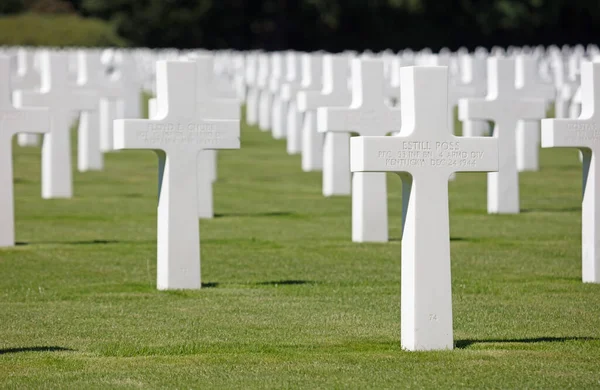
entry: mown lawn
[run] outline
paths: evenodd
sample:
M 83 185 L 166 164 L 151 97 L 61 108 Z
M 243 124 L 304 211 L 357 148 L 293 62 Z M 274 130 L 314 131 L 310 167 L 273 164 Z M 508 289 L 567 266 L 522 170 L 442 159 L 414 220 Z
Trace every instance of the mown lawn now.
M 107 154 L 105 172 L 76 174 L 74 200 L 41 200 L 40 195 L 40 149 L 15 147 L 17 248 L 0 250 L 0 387 L 15 388 L 402 388 L 406 387 L 535 388 L 600 387 L 600 285 L 581 284 L 580 212 L 581 167 L 575 150 L 543 150 L 541 172 L 521 174 L 522 214 L 514 216 L 486 215 L 485 174 L 461 174 L 450 186 L 455 351 L 413 354 L 400 349 L 400 179 L 389 175 L 390 234 L 392 241 L 386 244 L 355 244 L 350 241 L 350 197 L 323 198 L 320 173 L 301 173 L 299 156 L 287 156 L 284 141 L 274 141 L 269 134 L 245 125 L 242 132 L 242 150 L 219 152 L 219 180 L 215 187 L 215 220 L 201 221 L 203 290 L 191 292 L 160 292 L 155 289 L 157 160 L 153 152 L 122 152 Z

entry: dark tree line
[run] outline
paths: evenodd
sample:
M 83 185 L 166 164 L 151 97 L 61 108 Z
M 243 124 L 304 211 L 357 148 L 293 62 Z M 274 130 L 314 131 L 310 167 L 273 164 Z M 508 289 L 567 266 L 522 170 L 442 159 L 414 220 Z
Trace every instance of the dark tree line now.
M 346 49 L 373 50 L 429 47 L 435 50 L 445 46 L 450 48 L 501 45 L 599 43 L 600 39 L 600 1 L 594 0 L 322 0 L 0 0 L 0 13 L 20 12 L 31 9 L 41 12 L 76 12 L 82 15 L 104 19 L 114 25 L 116 32 L 135 46 L 188 48 L 201 47 L 212 49 L 224 48 L 281 50 L 285 49 L 342 51 Z

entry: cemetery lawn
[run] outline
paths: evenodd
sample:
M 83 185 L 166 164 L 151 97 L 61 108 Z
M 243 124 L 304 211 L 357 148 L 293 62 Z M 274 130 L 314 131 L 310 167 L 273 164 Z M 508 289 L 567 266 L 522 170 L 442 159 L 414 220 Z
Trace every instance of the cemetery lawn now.
M 243 126 L 241 150 L 219 152 L 219 180 L 215 185 L 215 220 L 201 221 L 203 290 L 162 292 L 156 290 L 156 221 L 157 157 L 151 152 L 128 151 L 108 154 L 105 172 L 76 173 L 74 200 L 41 200 L 40 195 L 40 148 L 15 148 L 16 248 L 0 249 L 0 386 L 8 388 L 405 388 L 533 388 L 600 387 L 600 286 L 581 283 L 581 165 L 574 150 L 542 150 L 542 172 L 521 174 L 522 215 L 487 216 L 485 174 L 461 174 L 450 185 L 452 277 L 455 351 L 412 353 L 400 349 L 400 281 L 401 189 L 399 177 L 389 174 L 390 244 L 355 244 L 350 241 L 350 197 L 324 198 L 321 194 L 321 173 L 302 173 L 299 156 L 287 156 L 284 143 L 253 127 Z

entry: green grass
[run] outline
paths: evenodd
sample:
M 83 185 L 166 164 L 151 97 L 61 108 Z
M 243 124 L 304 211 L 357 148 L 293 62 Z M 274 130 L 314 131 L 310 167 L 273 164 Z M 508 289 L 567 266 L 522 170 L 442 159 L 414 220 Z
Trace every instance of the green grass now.
M 85 18 L 75 15 L 59 15 L 28 13 L 0 17 L 0 45 L 15 46 L 74 46 L 93 47 L 126 46 L 126 41 L 119 37 L 108 23 L 97 19 Z
M 40 200 L 40 149 L 15 147 L 17 241 L 27 244 L 0 251 L 0 386 L 10 388 L 400 388 L 535 388 L 600 387 L 600 285 L 581 284 L 580 212 L 581 168 L 575 150 L 543 150 L 541 172 L 521 174 L 522 215 L 492 216 L 486 214 L 485 174 L 460 174 L 450 186 L 452 273 L 455 351 L 413 354 L 400 349 L 400 179 L 389 175 L 390 244 L 355 244 L 350 241 L 350 197 L 323 198 L 320 173 L 301 173 L 299 156 L 287 156 L 284 144 L 251 127 L 242 128 L 242 150 L 219 153 L 219 181 L 215 186 L 216 219 L 201 222 L 202 278 L 207 288 L 192 292 L 160 292 L 155 289 L 157 159 L 152 152 L 120 152 L 107 155 L 105 172 L 75 174 L 76 197 L 71 200 Z

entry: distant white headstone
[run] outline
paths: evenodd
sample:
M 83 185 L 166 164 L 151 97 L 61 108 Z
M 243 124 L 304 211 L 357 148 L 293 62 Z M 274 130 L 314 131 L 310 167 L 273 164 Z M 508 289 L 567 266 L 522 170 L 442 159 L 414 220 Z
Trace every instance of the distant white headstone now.
M 301 142 L 302 146 L 302 158 L 301 162 L 303 171 L 308 172 L 322 170 L 323 164 L 323 134 L 317 131 L 316 116 L 314 110 L 307 110 L 302 116 Z M 302 61 L 303 75 L 299 92 L 302 91 L 321 91 L 323 83 L 322 84 L 323 57 L 322 53 L 310 53 L 302 56 Z
M 10 58 L 2 56 L 0 60 L 0 189 L 0 247 L 10 247 L 15 245 L 14 206 L 13 181 L 12 140 L 14 135 L 21 132 L 36 133 L 41 133 L 49 131 L 50 125 L 48 110 L 37 108 L 15 109 L 11 103 L 10 80 Z M 19 104 L 20 94 L 15 94 L 15 103 Z
M 97 109 L 97 98 L 94 93 L 82 89 L 69 83 L 68 78 L 68 57 L 63 53 L 45 51 L 41 53 L 42 83 L 40 92 L 24 91 L 19 91 L 19 101 L 24 106 L 49 108 L 50 114 L 50 132 L 44 136 L 42 151 L 42 198 L 71 198 L 73 194 L 70 130 L 72 112 L 82 110 L 91 111 Z
M 231 98 L 227 99 L 218 97 L 214 82 L 213 66 L 214 60 L 212 56 L 208 54 L 205 54 L 194 57 L 197 68 L 196 81 L 197 79 L 197 108 L 199 117 L 208 120 L 240 121 L 240 109 L 239 104 L 236 99 Z M 217 151 L 208 149 L 200 152 L 198 159 L 198 176 L 197 180 L 198 190 L 198 217 L 206 219 L 213 218 L 214 214 L 213 201 L 213 186 L 212 184 L 216 177 Z
M 459 104 L 459 116 L 461 120 L 469 120 L 474 119 L 494 121 L 493 137 L 497 138 L 500 151 L 500 163 L 498 172 L 488 173 L 488 213 L 511 214 L 520 213 L 519 198 L 519 180 L 516 162 L 516 128 L 519 120 L 538 120 L 545 117 L 545 100 L 524 98 L 515 86 L 515 64 L 514 60 L 499 58 L 489 58 L 488 63 L 488 96 L 484 99 L 462 99 Z
M 348 84 L 350 73 L 350 56 L 343 54 L 336 55 L 328 54 L 323 57 L 323 88 L 319 91 L 300 91 L 297 96 L 298 109 L 302 113 L 313 111 L 321 107 L 349 107 L 352 97 Z M 346 132 L 327 132 L 324 137 L 323 150 L 323 196 L 351 195 L 351 175 L 350 170 L 349 147 L 350 134 Z
M 296 52 L 290 52 L 287 58 L 288 64 L 287 63 L 288 76 L 285 83 L 281 87 L 281 95 L 282 101 L 286 104 L 287 112 L 285 120 L 285 129 L 287 141 L 286 147 L 287 153 L 291 155 L 300 153 L 302 150 L 302 141 L 301 136 L 302 116 L 299 114 L 296 102 L 296 97 L 297 93 L 301 88 L 301 82 L 303 78 L 302 58 L 303 54 Z
M 245 79 L 248 90 L 247 89 L 246 104 L 246 123 L 252 126 L 257 124 L 258 120 L 258 100 L 260 91 L 258 87 L 258 54 L 255 52 L 246 55 L 245 70 Z
M 455 137 L 447 128 L 448 92 L 447 68 L 441 67 L 409 67 L 401 69 L 402 85 L 402 131 L 395 137 L 356 137 L 351 140 L 351 166 L 353 172 L 398 172 L 402 179 L 404 212 L 402 246 L 401 317 L 401 343 L 403 348 L 411 351 L 453 349 L 453 343 L 448 188 L 448 178 L 452 173 L 460 171 L 492 171 L 498 168 L 498 141 L 490 137 Z
M 516 56 L 516 87 L 522 97 L 527 98 L 541 99 L 547 104 L 555 95 L 555 89 L 551 84 L 543 83 L 538 75 L 537 61 L 530 56 L 522 55 Z M 540 123 L 537 121 L 519 121 L 517 127 L 517 142 L 516 146 L 517 154 L 517 168 L 519 172 L 526 171 L 539 171 Z
M 198 201 L 197 186 L 197 160 L 200 152 L 209 149 L 236 149 L 240 147 L 239 135 L 240 131 L 239 121 L 225 121 L 207 120 L 200 115 L 198 95 L 197 64 L 190 61 L 158 61 L 157 66 L 157 95 L 159 111 L 155 120 L 115 120 L 115 145 L 117 149 L 147 149 L 156 151 L 159 158 L 159 165 L 161 169 L 159 176 L 160 187 L 159 191 L 157 239 L 157 289 L 197 289 L 201 287 L 200 270 L 200 257 L 199 226 L 197 218 Z
M 271 127 L 271 115 L 272 95 L 269 86 L 269 80 L 271 69 L 270 54 L 266 53 L 261 53 L 258 57 L 258 76 L 257 85 L 260 91 L 259 93 L 258 108 L 258 125 L 260 130 L 265 131 L 269 130 Z
M 285 60 L 284 53 L 275 52 L 270 59 L 272 60 L 271 67 L 272 70 L 269 82 L 269 87 L 272 94 L 271 124 L 273 137 L 276 139 L 281 139 L 285 138 L 285 127 L 284 123 L 285 117 L 285 106 L 280 93 L 281 84 L 285 82 L 287 60 Z
M 40 75 L 35 66 L 35 51 L 31 49 L 19 48 L 17 52 L 17 73 L 13 76 L 11 86 L 13 91 L 16 90 L 39 90 L 41 83 Z M 22 133 L 17 135 L 18 139 L 18 145 L 23 147 L 39 145 L 39 136 L 36 134 L 30 134 Z
M 598 124 L 600 120 L 600 63 L 593 63 L 587 62 L 582 64 L 581 74 L 582 80 L 582 112 L 579 119 L 542 119 L 542 147 L 570 147 L 580 149 L 583 155 L 583 190 L 582 213 L 582 276 L 583 282 L 592 283 L 600 283 L 600 128 Z
M 352 102 L 349 108 L 334 107 L 320 108 L 317 111 L 319 130 L 323 132 L 343 132 L 348 133 L 355 132 L 362 136 L 384 136 L 389 133 L 398 131 L 401 127 L 401 118 L 400 109 L 390 107 L 385 104 L 384 87 L 383 64 L 381 60 L 373 59 L 353 59 L 351 64 L 352 76 Z M 387 192 L 386 177 L 385 173 L 355 172 L 352 178 L 352 241 L 357 242 L 388 242 Z

